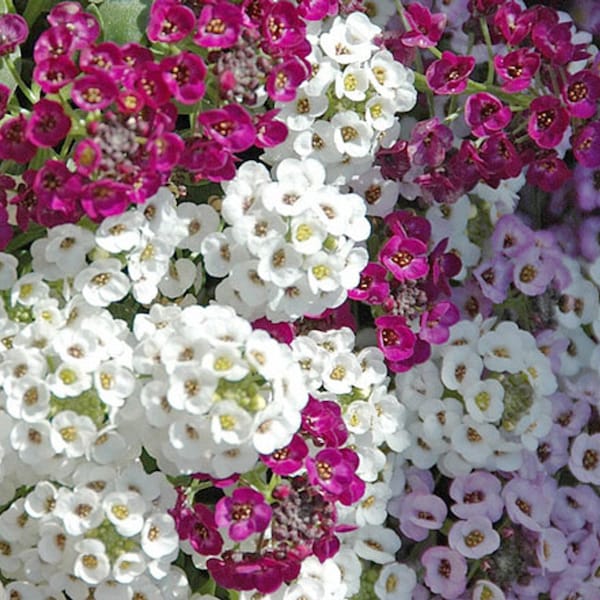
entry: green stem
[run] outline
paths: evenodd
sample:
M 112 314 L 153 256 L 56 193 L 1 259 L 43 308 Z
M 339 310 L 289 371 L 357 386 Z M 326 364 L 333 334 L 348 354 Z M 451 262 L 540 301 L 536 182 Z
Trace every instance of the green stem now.
M 488 54 L 488 68 L 486 82 L 487 85 L 492 85 L 494 78 L 494 61 L 493 63 L 494 56 L 490 32 L 489 29 L 486 17 L 481 16 L 479 20 L 484 39 L 485 41 Z
M 16 82 L 19 88 L 25 96 L 29 102 L 33 105 L 37 103 L 38 99 L 32 91 L 25 83 L 22 78 L 20 74 L 17 70 L 13 60 L 8 56 L 3 59 L 3 66 L 6 66 L 11 75 Z
M 26 231 L 13 238 L 4 251 L 5 253 L 13 254 L 17 251 L 27 246 L 32 242 L 41 237 L 45 234 L 46 230 L 44 227 L 38 226 L 33 226 Z

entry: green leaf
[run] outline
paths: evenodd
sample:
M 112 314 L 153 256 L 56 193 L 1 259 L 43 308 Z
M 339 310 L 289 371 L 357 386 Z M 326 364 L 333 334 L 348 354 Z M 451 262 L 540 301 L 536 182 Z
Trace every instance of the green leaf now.
M 148 23 L 151 0 L 106 0 L 96 9 L 101 17 L 103 26 L 104 39 L 113 41 L 120 44 L 124 44 L 128 42 L 138 42 L 142 41 Z

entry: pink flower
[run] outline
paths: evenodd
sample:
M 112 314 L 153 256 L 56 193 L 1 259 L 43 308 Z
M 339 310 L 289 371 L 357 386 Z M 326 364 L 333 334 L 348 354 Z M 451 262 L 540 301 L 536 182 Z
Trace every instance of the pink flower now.
M 286 0 L 281 0 L 274 3 L 269 3 L 262 22 L 261 31 L 263 39 L 262 46 L 267 53 L 273 56 L 305 56 L 309 53 L 304 51 L 307 44 L 306 37 L 306 25 L 299 15 L 298 10 L 292 3 Z
M 0 58 L 8 55 L 15 51 L 16 48 L 26 40 L 29 32 L 27 21 L 21 16 L 17 14 L 9 13 L 0 16 Z
M 362 272 L 360 277 L 360 281 L 357 287 L 349 291 L 348 295 L 351 299 L 361 301 L 373 305 L 380 305 L 390 293 L 390 286 L 386 279 L 387 270 L 378 263 L 372 263 L 368 264 Z
M 444 51 L 441 58 L 433 62 L 426 70 L 426 77 L 429 87 L 437 94 L 443 95 L 458 94 L 462 92 L 466 89 L 468 82 L 468 77 L 475 67 L 475 58 L 471 56 L 460 56 L 448 51 Z
M 106 179 L 101 179 L 92 182 L 85 186 L 82 191 L 81 203 L 82 207 L 88 216 L 93 220 L 97 222 L 108 216 L 122 214 L 129 204 L 129 187 L 125 184 Z
M 549 192 L 555 191 L 562 187 L 571 177 L 572 173 L 565 162 L 558 156 L 555 150 L 547 150 L 540 154 L 529 166 L 527 170 L 527 182 L 538 187 L 544 191 Z
M 530 116 L 528 122 L 528 131 L 529 135 L 536 143 L 539 147 L 547 149 L 555 148 L 560 143 L 569 124 L 569 116 L 566 110 L 562 105 L 559 99 L 553 96 L 547 95 L 535 98 L 530 105 Z
M 447 126 L 442 124 L 436 116 L 429 119 L 418 122 L 412 130 L 408 150 L 408 154 L 413 165 L 436 167 L 443 163 L 447 151 L 452 147 L 453 135 L 452 131 Z
M 81 50 L 79 58 L 79 66 L 83 72 L 90 73 L 97 71 L 103 71 L 117 78 L 120 76 L 124 69 L 124 64 L 119 46 L 113 42 L 104 42 L 93 46 L 88 46 Z
M 455 324 L 460 318 L 459 311 L 453 303 L 448 301 L 442 301 L 429 310 L 425 311 L 421 316 L 419 337 L 423 340 L 433 344 L 444 344 L 449 338 L 449 327 Z
M 299 0 L 298 5 L 298 14 L 308 21 L 320 21 L 329 16 L 333 17 L 339 13 L 339 4 L 337 0 Z
M 27 121 L 23 114 L 7 120 L 0 126 L 0 159 L 11 159 L 19 163 L 27 163 L 34 157 L 37 151 L 37 147 L 29 140 L 26 134 L 27 130 Z
M 260 455 L 261 460 L 277 475 L 290 475 L 296 472 L 302 467 L 304 460 L 308 454 L 308 447 L 301 435 L 295 434 L 289 444 L 283 448 L 281 448 L 269 455 Z
M 220 527 L 227 527 L 229 537 L 234 541 L 238 542 L 246 539 L 254 533 L 265 531 L 270 522 L 272 514 L 271 506 L 266 502 L 262 494 L 248 487 L 234 489 L 231 497 L 226 496 L 220 499 L 215 506 L 215 523 Z
M 6 114 L 7 104 L 8 106 L 8 101 L 11 95 L 11 90 L 4 84 L 0 83 L 0 120 Z
M 35 43 L 34 50 L 34 57 L 35 63 L 48 59 L 62 57 L 72 57 L 76 49 L 76 44 L 74 35 L 70 28 L 65 25 L 58 25 L 44 31 L 40 34 Z
M 74 37 L 73 42 L 74 44 L 73 49 L 80 50 L 91 44 L 97 39 L 100 34 L 100 26 L 97 20 L 92 14 L 84 12 L 80 4 L 76 2 L 61 2 L 52 8 L 48 17 L 48 22 L 55 28 L 60 28 L 64 27 L 71 31 Z M 73 6 L 79 4 L 79 7 Z
M 154 2 L 151 7 L 149 23 L 146 32 L 149 40 L 153 42 L 172 43 L 176 43 L 182 40 L 190 34 L 194 28 L 196 20 L 193 11 L 188 6 L 166 2 Z
M 447 21 L 447 16 L 442 13 L 432 14 L 429 9 L 417 2 L 409 4 L 405 9 L 405 17 L 411 29 L 402 35 L 402 43 L 410 47 L 427 48 L 436 46 L 443 34 Z
M 287 138 L 288 133 L 288 129 L 284 122 L 275 119 L 276 115 L 279 113 L 279 109 L 273 109 L 257 117 L 255 125 L 256 133 L 256 138 L 255 145 L 260 148 L 268 148 L 277 146 Z
M 55 58 L 51 57 L 36 62 L 33 73 L 33 79 L 39 85 L 43 92 L 50 94 L 55 93 L 75 79 L 79 72 L 74 62 L 68 56 L 60 56 Z
M 311 437 L 316 445 L 320 446 L 325 445 L 329 447 L 339 447 L 345 443 L 348 437 L 348 432 L 344 421 L 341 415 L 341 408 L 336 402 L 323 400 L 322 402 L 309 395 L 309 400 L 302 412 L 302 422 L 301 431 Z
M 562 96 L 567 110 L 571 116 L 584 119 L 593 117 L 596 113 L 600 96 L 600 78 L 590 70 L 585 69 L 574 74 L 569 74 L 567 81 L 563 87 L 562 92 Z
M 510 0 L 500 7 L 494 16 L 494 23 L 508 44 L 514 46 L 518 46 L 530 32 L 533 19 L 532 13 L 523 10 L 517 2 Z
M 43 98 L 34 105 L 31 116 L 27 125 L 26 134 L 29 141 L 39 147 L 52 147 L 56 145 L 66 137 L 71 127 L 71 119 L 66 114 L 60 103 Z
M 184 152 L 180 163 L 183 168 L 187 169 L 193 173 L 196 180 L 205 179 L 215 182 L 233 179 L 236 172 L 232 153 L 219 142 L 215 140 L 211 140 L 200 138 L 194 138 L 186 140 Z
M 308 69 L 305 64 L 299 58 L 292 56 L 275 66 L 269 73 L 265 84 L 266 90 L 272 100 L 286 102 L 294 99 L 298 88 L 308 75 Z

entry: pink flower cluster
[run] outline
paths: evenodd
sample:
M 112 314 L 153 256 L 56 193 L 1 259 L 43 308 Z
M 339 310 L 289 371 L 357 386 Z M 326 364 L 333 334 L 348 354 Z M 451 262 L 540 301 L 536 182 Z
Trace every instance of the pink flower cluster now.
M 380 314 L 375 320 L 379 346 L 387 359 L 389 368 L 396 373 L 406 371 L 413 365 L 427 361 L 431 352 L 431 344 L 441 344 L 447 341 L 449 336 L 449 327 L 459 320 L 459 312 L 455 305 L 447 299 L 451 294 L 449 279 L 458 274 L 461 268 L 461 262 L 457 254 L 446 252 L 447 240 L 443 240 L 430 249 L 431 226 L 428 220 L 409 211 L 396 211 L 384 219 L 389 233 L 379 251 L 378 261 L 369 263 L 362 273 L 359 285 L 348 294 L 350 298 L 377 307 Z

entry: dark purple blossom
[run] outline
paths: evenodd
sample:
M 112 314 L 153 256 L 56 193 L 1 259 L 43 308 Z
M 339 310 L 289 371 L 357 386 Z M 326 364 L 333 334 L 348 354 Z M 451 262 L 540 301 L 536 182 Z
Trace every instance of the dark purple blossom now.
M 504 92 L 514 93 L 522 91 L 529 87 L 533 78 L 539 69 L 541 62 L 540 56 L 537 52 L 524 48 L 520 48 L 503 55 L 494 56 L 494 65 L 497 73 L 504 81 L 501 87 Z
M 536 143 L 539 147 L 547 149 L 555 148 L 561 141 L 566 131 L 569 124 L 569 115 L 557 97 L 546 95 L 534 99 L 530 106 L 530 116 L 528 122 L 528 131 L 529 135 Z
M 27 125 L 26 135 L 29 141 L 39 147 L 53 147 L 63 140 L 69 132 L 71 127 L 71 119 L 65 112 L 61 104 L 57 102 L 43 98 L 34 105 L 33 110 Z
M 465 119 L 475 136 L 483 137 L 492 133 L 503 130 L 507 126 L 511 119 L 512 115 L 510 108 L 506 106 L 496 97 L 486 92 L 480 92 L 469 96 L 466 101 L 465 106 Z
M 16 48 L 26 40 L 29 32 L 29 29 L 26 20 L 18 14 L 9 13 L 0 16 L 0 58 L 8 55 L 14 52 Z
M 10 159 L 23 164 L 29 162 L 35 155 L 37 151 L 37 147 L 28 139 L 27 132 L 27 121 L 24 115 L 20 115 L 9 119 L 0 125 L 0 159 Z
M 403 44 L 410 47 L 427 48 L 436 46 L 443 34 L 447 21 L 447 16 L 442 13 L 436 13 L 432 14 L 429 9 L 418 2 L 414 2 L 406 6 L 404 13 L 407 22 L 411 29 L 404 33 L 401 38 Z
M 451 148 L 453 139 L 453 133 L 447 126 L 442 124 L 437 117 L 418 122 L 412 130 L 408 148 L 408 154 L 412 163 L 416 165 L 434 167 L 440 166 L 443 162 L 447 151 Z
M 465 90 L 468 82 L 468 78 L 475 66 L 475 59 L 471 56 L 460 56 L 448 51 L 443 51 L 441 59 L 436 60 L 428 67 L 425 75 L 429 86 L 435 93 L 440 95 L 459 94 Z
M 579 132 L 575 134 L 571 140 L 573 153 L 577 161 L 583 166 L 594 169 L 600 167 L 600 122 L 594 121 L 584 126 Z

